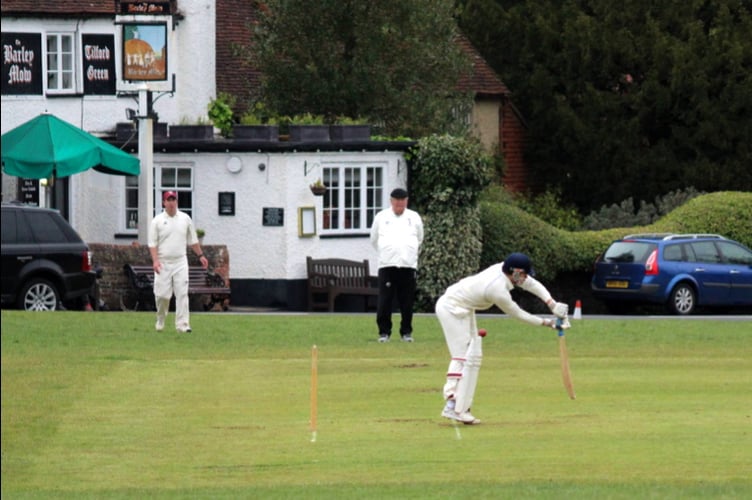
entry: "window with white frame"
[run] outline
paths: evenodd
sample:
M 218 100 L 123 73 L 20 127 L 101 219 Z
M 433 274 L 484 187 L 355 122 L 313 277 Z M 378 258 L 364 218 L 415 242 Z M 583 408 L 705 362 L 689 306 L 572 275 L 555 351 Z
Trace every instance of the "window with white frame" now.
M 125 226 L 126 230 L 135 232 L 138 228 L 139 196 L 139 176 L 125 176 Z
M 178 195 L 178 208 L 193 217 L 193 169 L 191 165 L 160 165 L 155 167 L 155 181 L 154 212 L 155 216 L 161 211 L 162 203 L 162 193 L 166 191 L 176 191 Z M 136 232 L 138 228 L 139 198 L 139 176 L 126 176 L 125 181 L 124 227 L 127 232 Z
M 193 169 L 189 165 L 172 166 L 162 165 L 157 167 L 157 174 L 155 178 L 157 182 L 157 194 L 155 197 L 155 203 L 161 208 L 162 198 L 162 193 L 166 191 L 176 191 L 178 195 L 178 208 L 193 218 Z
M 385 164 L 375 164 L 344 163 L 323 165 L 322 179 L 328 190 L 324 195 L 322 215 L 322 234 L 363 234 L 368 232 L 375 216 L 382 208 Z
M 75 46 L 73 33 L 48 33 L 46 37 L 46 60 L 47 64 L 46 71 L 47 91 L 50 93 L 74 93 L 76 85 L 74 67 L 74 54 Z

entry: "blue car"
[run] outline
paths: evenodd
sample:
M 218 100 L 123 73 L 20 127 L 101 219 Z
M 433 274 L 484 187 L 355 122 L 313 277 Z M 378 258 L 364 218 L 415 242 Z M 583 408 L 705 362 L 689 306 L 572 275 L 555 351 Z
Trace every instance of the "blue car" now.
M 738 307 L 752 312 L 752 250 L 737 242 L 719 235 L 705 234 L 633 234 L 613 242 L 596 261 L 591 286 L 595 297 L 603 301 L 613 312 L 623 312 L 630 306 L 640 304 L 664 304 L 671 313 L 681 315 L 691 315 L 698 306 L 721 307 Z

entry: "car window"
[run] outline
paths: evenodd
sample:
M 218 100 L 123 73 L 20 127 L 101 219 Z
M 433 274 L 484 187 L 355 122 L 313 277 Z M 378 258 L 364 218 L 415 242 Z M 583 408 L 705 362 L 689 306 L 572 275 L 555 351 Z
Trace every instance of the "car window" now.
M 720 263 L 721 260 L 720 255 L 713 241 L 705 241 L 703 242 L 697 242 L 689 243 L 695 255 L 695 262 L 708 263 Z
M 2 210 L 2 226 L 1 233 L 2 235 L 1 240 L 3 244 L 16 243 L 16 229 L 17 225 L 16 220 L 16 213 L 12 210 Z
M 682 254 L 683 254 L 682 249 L 682 245 L 677 244 L 673 245 L 667 245 L 664 249 L 663 253 L 663 257 L 665 261 L 680 261 L 683 259 Z
M 25 244 L 34 243 L 34 239 L 25 217 L 24 212 L 19 210 L 8 209 L 2 211 L 2 244 Z
M 721 251 L 724 261 L 733 264 L 752 265 L 752 253 L 740 246 L 727 242 L 718 242 L 717 244 Z
M 603 258 L 606 261 L 611 262 L 634 263 L 644 263 L 650 254 L 657 246 L 652 243 L 629 241 L 622 241 L 620 242 L 614 242 L 607 250 Z
M 38 243 L 67 243 L 68 239 L 61 227 L 56 222 L 52 213 L 46 212 L 30 212 L 26 214 L 36 241 Z

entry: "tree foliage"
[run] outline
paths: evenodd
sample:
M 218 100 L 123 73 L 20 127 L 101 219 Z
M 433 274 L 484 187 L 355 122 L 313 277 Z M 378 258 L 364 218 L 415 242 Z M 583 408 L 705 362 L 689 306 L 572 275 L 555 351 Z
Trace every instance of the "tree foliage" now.
M 561 0 L 461 0 L 460 26 L 516 95 L 514 100 L 530 124 L 527 160 L 534 181 L 563 188 L 562 194 L 584 212 L 624 199 L 649 200 L 668 192 L 693 186 L 701 191 L 752 190 L 752 58 L 750 2 L 743 0 Z
M 327 116 L 331 122 L 336 116 L 367 117 L 384 126 L 382 133 L 394 135 L 403 134 L 418 137 L 430 132 L 449 130 L 454 123 L 451 114 L 453 108 L 464 101 L 454 87 L 461 75 L 470 66 L 455 41 L 456 25 L 453 18 L 453 2 L 449 0 L 290 0 L 270 0 L 263 3 L 249 53 L 254 65 L 262 74 L 259 98 L 284 116 L 307 112 Z

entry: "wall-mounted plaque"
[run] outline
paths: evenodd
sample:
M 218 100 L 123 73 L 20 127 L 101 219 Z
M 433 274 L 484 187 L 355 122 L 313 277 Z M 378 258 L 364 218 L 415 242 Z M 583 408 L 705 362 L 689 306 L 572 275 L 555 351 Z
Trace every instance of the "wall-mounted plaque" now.
M 262 222 L 263 226 L 284 226 L 284 208 L 280 207 L 263 207 L 263 215 Z
M 231 216 L 235 215 L 235 192 L 218 192 L 218 208 L 219 206 L 218 214 L 222 216 Z

